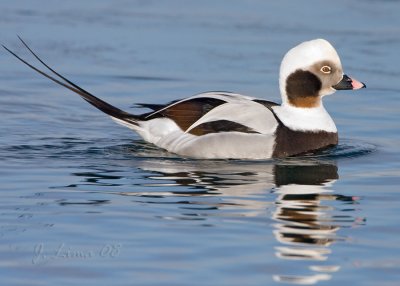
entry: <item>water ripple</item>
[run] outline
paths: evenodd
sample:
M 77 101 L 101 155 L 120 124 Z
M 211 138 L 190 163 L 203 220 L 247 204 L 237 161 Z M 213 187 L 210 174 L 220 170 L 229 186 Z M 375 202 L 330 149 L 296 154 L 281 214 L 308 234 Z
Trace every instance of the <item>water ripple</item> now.
M 4 146 L 0 148 L 0 157 L 7 159 L 49 158 L 56 158 L 65 159 L 84 156 L 99 159 L 102 157 L 113 157 L 120 160 L 139 158 L 153 158 L 175 160 L 182 160 L 203 161 L 192 159 L 184 158 L 161 149 L 153 145 L 140 140 L 120 139 L 122 140 L 105 138 L 92 140 L 85 140 L 77 138 L 61 137 L 63 138 L 53 138 L 45 137 L 28 144 L 24 143 L 19 145 Z M 347 139 L 343 139 L 338 146 L 320 151 L 284 159 L 283 160 L 295 164 L 303 161 L 322 160 L 328 160 L 350 158 L 355 158 L 373 153 L 377 150 L 377 146 L 366 142 Z M 258 162 L 271 162 L 271 160 L 258 160 Z M 247 160 L 229 160 L 234 161 L 242 162 Z M 204 160 L 207 161 L 221 161 L 219 160 Z M 282 160 L 275 160 L 276 163 Z

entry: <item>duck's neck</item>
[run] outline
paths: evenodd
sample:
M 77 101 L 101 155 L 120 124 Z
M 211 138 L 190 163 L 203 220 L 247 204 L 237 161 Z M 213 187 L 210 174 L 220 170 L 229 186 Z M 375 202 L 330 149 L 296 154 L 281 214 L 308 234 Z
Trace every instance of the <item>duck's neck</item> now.
M 334 122 L 322 104 L 322 102 L 316 107 L 309 108 L 305 108 L 295 107 L 289 103 L 285 102 L 281 105 L 272 107 L 274 111 L 277 116 L 285 126 L 292 130 L 297 131 L 307 131 L 314 132 L 323 131 L 337 133 L 337 129 Z

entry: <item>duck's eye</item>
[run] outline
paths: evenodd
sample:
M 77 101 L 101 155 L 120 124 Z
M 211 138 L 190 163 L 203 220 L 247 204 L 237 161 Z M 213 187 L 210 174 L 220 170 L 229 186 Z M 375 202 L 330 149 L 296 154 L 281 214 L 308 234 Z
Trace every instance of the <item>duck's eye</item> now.
M 327 74 L 331 73 L 332 70 L 330 66 L 323 66 L 320 70 L 322 70 L 320 71 L 324 73 Z

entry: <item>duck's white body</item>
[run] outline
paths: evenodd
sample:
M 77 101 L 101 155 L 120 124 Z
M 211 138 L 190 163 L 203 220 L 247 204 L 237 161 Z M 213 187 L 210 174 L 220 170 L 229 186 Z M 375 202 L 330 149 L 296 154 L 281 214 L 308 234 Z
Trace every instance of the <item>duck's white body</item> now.
M 139 133 L 145 140 L 169 151 L 184 156 L 200 158 L 251 158 L 255 159 L 266 158 L 271 158 L 274 145 L 274 136 L 278 123 L 273 114 L 270 110 L 250 97 L 232 93 L 214 92 L 200 94 L 171 105 L 165 109 L 160 111 L 156 111 L 147 117 L 155 117 L 159 113 L 166 110 L 171 109 L 183 103 L 187 106 L 194 105 L 199 103 L 194 99 L 217 99 L 224 102 L 210 110 L 198 119 L 193 121 L 188 128 L 184 129 L 178 125 L 180 118 L 176 117 L 173 119 L 162 116 L 145 121 L 141 121 L 138 125 L 132 125 L 128 126 Z M 218 124 L 218 122 L 227 125 L 231 122 L 237 124 L 238 128 L 231 126 L 230 131 L 224 130 L 204 130 L 203 126 L 207 126 L 207 124 Z
M 43 75 L 77 93 L 91 104 L 112 117 L 116 121 L 135 131 L 145 140 L 169 151 L 186 157 L 218 159 L 227 158 L 250 159 L 263 159 L 290 156 L 321 149 L 337 144 L 338 140 L 336 125 L 322 104 L 322 97 L 333 92 L 337 89 L 359 89 L 366 85 L 343 75 L 340 60 L 335 50 L 327 41 L 319 39 L 300 44 L 288 52 L 282 62 L 280 76 L 281 105 L 260 99 L 228 92 L 209 92 L 200 94 L 165 105 L 143 104 L 138 105 L 154 111 L 140 115 L 134 115 L 123 111 L 99 99 L 60 75 L 39 59 L 25 43 L 21 40 L 37 59 L 61 79 L 54 78 L 37 69 L 6 48 L 10 52 L 20 60 Z

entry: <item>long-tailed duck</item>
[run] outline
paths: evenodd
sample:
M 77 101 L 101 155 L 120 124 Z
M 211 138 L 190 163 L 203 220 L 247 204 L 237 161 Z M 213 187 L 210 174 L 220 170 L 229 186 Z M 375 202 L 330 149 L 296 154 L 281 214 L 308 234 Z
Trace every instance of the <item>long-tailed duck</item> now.
M 20 39 L 26 48 L 48 69 L 57 77 L 49 75 L 33 66 L 4 46 L 6 50 L 28 66 L 46 77 L 78 94 L 89 103 L 110 116 L 117 122 L 135 131 L 145 140 L 169 151 L 186 157 L 216 159 L 230 158 L 245 159 L 262 159 L 291 156 L 322 149 L 339 144 L 337 130 L 334 122 L 322 104 L 322 98 L 339 90 L 352 90 L 364 88 L 365 84 L 347 76 L 343 73 L 340 59 L 336 51 L 328 41 L 319 39 L 304 42 L 289 50 L 282 60 L 279 81 L 282 104 L 228 92 L 206 92 L 164 105 L 152 104 L 138 104 L 138 106 L 151 109 L 153 111 L 139 115 L 123 111 L 98 98 L 59 74 L 40 59 L 22 39 Z

